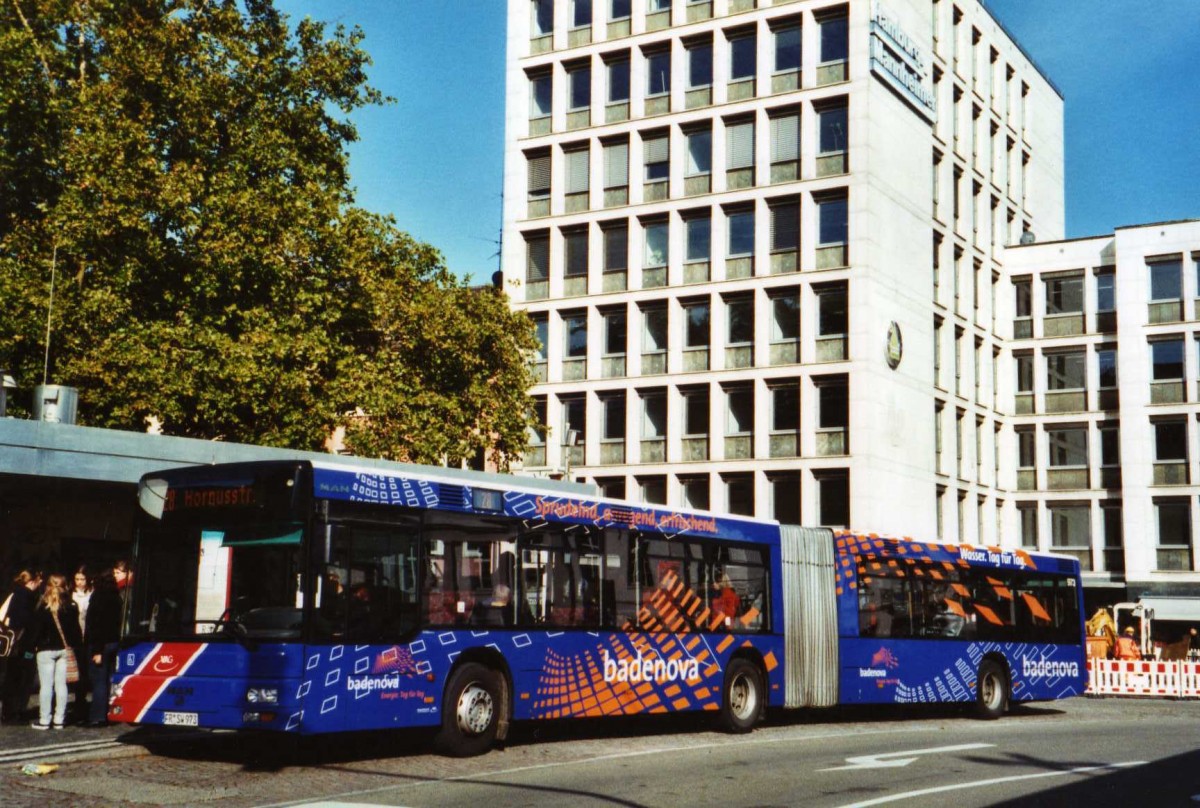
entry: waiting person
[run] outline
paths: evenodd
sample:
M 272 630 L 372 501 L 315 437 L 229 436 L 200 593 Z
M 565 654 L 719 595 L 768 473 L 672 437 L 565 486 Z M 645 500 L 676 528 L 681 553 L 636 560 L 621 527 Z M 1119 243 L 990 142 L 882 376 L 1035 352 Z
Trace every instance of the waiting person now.
M 133 575 L 126 560 L 122 559 L 114 562 L 113 572 L 114 578 L 123 604 L 127 603 L 129 596 L 130 587 L 133 579 Z
M 38 602 L 38 592 L 43 582 L 43 575 L 40 571 L 22 570 L 13 580 L 12 590 L 9 596 L 9 607 L 6 620 L 10 628 L 16 632 L 17 638 L 16 646 L 8 658 L 4 671 L 2 692 L 3 722 L 14 722 L 23 720 L 34 682 L 35 670 L 34 656 L 29 629 Z
M 65 575 L 51 574 L 48 579 L 29 629 L 32 634 L 32 644 L 36 652 L 37 668 L 40 682 L 39 699 L 39 719 L 32 726 L 37 729 L 63 729 L 68 698 L 67 681 L 67 650 L 82 645 L 82 633 L 79 627 L 77 609 L 67 592 Z
M 71 598 L 77 608 L 79 617 L 78 621 L 84 644 L 87 642 L 86 627 L 86 617 L 93 592 L 93 584 L 92 577 L 85 566 L 80 566 L 75 572 L 72 579 Z M 75 694 L 72 723 L 84 724 L 87 720 L 87 695 L 90 691 L 86 663 L 86 647 L 82 645 L 73 649 L 76 655 L 80 670 L 80 680 L 68 688 Z
M 84 635 L 87 657 L 87 667 L 91 691 L 91 702 L 88 714 L 87 727 L 101 727 L 106 725 L 109 693 L 120 635 L 122 615 L 122 605 L 113 571 L 107 570 L 96 576 L 94 591 L 87 613 Z

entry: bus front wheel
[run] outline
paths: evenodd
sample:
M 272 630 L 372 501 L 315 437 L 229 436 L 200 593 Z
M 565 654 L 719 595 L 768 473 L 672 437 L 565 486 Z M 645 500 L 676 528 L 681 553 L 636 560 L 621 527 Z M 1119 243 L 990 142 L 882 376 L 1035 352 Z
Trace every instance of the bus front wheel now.
M 1009 697 L 1008 690 L 1008 680 L 1002 667 L 996 661 L 988 659 L 982 662 L 978 671 L 976 709 L 978 717 L 989 720 L 996 719 L 1002 716 L 1007 710 Z
M 499 726 L 507 707 L 504 701 L 505 688 L 501 674 L 495 670 L 482 664 L 470 662 L 456 668 L 446 687 L 441 729 L 434 744 L 441 753 L 455 757 L 467 757 L 482 754 L 491 748 L 496 739 Z
M 762 678 L 756 665 L 744 658 L 734 658 L 729 664 L 726 671 L 722 693 L 722 702 L 719 719 L 719 724 L 722 729 L 734 733 L 746 733 L 751 731 L 761 715 L 764 703 L 764 695 Z

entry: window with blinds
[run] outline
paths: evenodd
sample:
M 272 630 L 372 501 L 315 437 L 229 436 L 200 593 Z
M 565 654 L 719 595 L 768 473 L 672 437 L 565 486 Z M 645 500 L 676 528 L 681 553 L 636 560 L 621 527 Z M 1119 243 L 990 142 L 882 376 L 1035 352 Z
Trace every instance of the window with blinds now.
M 526 235 L 526 300 L 543 299 L 548 296 L 549 262 L 549 234 L 543 231 L 539 233 Z
M 799 221 L 800 207 L 797 201 L 772 204 L 770 208 L 770 245 L 772 252 L 795 251 L 799 249 Z
M 588 231 L 585 227 L 563 231 L 565 256 L 564 275 L 568 277 L 586 275 L 588 268 Z
M 533 154 L 527 154 L 527 173 L 528 195 L 530 200 L 546 199 L 550 196 L 551 184 L 551 160 L 548 152 Z
M 623 223 L 619 225 L 605 226 L 603 230 L 604 250 L 604 271 L 608 272 L 623 271 L 627 269 L 628 261 L 628 226 Z
M 610 189 L 628 186 L 629 145 L 627 141 L 604 144 L 604 189 Z
M 771 167 L 771 182 L 775 183 L 793 181 L 799 179 L 800 137 L 800 112 L 796 110 L 774 115 L 770 119 Z
M 726 124 L 726 139 L 727 169 L 734 170 L 754 167 L 754 121 L 739 121 Z
M 589 189 L 589 150 L 585 148 L 565 152 L 564 157 L 566 180 L 565 193 L 570 194 L 587 193 Z
M 774 116 L 770 119 L 771 133 L 771 160 L 773 164 L 798 160 L 800 155 L 800 112 L 791 112 Z
M 645 182 L 666 181 L 669 176 L 669 138 L 667 132 L 646 136 L 643 141 L 644 153 Z

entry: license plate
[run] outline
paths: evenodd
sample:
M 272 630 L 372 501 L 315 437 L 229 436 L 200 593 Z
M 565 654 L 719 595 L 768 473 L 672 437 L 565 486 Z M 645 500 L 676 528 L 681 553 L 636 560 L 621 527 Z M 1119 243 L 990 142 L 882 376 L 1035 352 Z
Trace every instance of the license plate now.
M 165 712 L 163 715 L 163 725 L 186 726 L 198 726 L 198 713 L 174 712 Z

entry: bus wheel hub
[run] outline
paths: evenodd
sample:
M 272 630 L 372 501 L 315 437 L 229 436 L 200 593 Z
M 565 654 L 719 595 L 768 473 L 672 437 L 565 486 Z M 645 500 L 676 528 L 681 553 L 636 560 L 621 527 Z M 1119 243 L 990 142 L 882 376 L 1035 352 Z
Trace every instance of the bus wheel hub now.
M 477 735 L 486 732 L 492 721 L 494 710 L 493 700 L 487 690 L 477 684 L 470 684 L 463 692 L 459 700 L 456 714 L 459 727 L 465 732 Z

